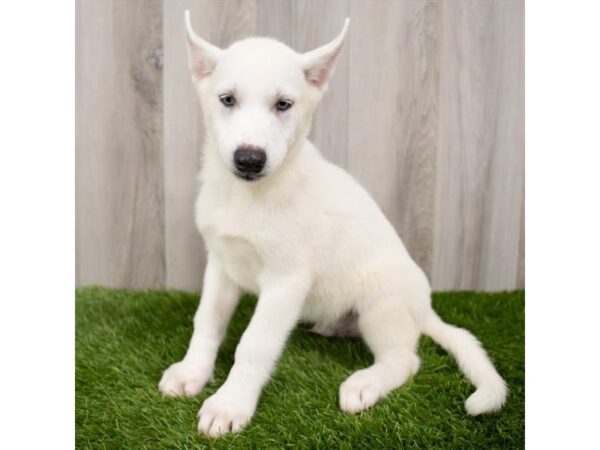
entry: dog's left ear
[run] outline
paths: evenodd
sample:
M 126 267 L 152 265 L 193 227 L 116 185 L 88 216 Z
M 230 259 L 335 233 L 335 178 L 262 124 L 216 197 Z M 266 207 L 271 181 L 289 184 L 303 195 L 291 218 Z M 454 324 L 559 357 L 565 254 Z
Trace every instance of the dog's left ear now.
M 339 55 L 341 51 L 349 25 L 350 19 L 346 18 L 341 32 L 337 37 L 327 44 L 311 51 L 302 54 L 303 66 L 307 81 L 324 91 L 326 90 L 328 82 L 332 75 Z

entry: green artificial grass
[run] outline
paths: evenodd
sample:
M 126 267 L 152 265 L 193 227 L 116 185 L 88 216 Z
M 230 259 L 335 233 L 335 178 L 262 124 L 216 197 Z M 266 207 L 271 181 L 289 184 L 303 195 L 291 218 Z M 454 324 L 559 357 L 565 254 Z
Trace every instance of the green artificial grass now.
M 508 401 L 502 412 L 472 418 L 464 412 L 464 401 L 473 390 L 450 356 L 428 338 L 422 337 L 419 347 L 421 366 L 419 373 L 371 409 L 358 415 L 343 414 L 338 407 L 338 386 L 353 371 L 370 365 L 373 356 L 359 339 L 318 337 L 300 326 L 292 335 L 276 372 L 264 391 L 253 419 L 243 432 L 211 440 L 196 433 L 196 414 L 204 399 L 222 384 L 233 362 L 234 349 L 252 313 L 256 300 L 250 296 L 242 299 L 216 363 L 215 382 L 192 399 L 166 399 L 158 393 L 157 384 L 164 369 L 183 357 L 192 331 L 192 318 L 198 303 L 197 295 L 180 292 L 140 292 L 99 288 L 79 288 L 76 293 L 76 448 L 137 449 L 239 448 L 248 449 L 303 448 L 319 449 L 382 448 L 524 448 L 524 291 L 487 294 L 470 292 L 434 294 L 433 303 L 441 317 L 451 323 L 468 328 L 481 340 L 511 390 Z

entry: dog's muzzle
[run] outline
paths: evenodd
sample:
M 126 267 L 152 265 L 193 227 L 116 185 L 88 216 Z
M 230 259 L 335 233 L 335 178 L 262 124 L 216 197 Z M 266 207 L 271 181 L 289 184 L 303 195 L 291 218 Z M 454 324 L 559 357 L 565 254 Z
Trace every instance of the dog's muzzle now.
M 255 180 L 261 177 L 260 175 L 266 164 L 267 158 L 266 152 L 263 149 L 255 147 L 239 147 L 235 152 L 233 158 L 234 165 L 236 170 L 235 173 L 239 177 L 249 181 Z

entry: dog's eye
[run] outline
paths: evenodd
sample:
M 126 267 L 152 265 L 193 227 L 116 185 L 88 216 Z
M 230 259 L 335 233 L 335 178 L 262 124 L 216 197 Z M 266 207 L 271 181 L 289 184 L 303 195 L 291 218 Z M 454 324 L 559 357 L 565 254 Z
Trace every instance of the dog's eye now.
M 281 99 L 276 102 L 275 106 L 278 111 L 285 111 L 289 109 L 293 104 L 293 102 L 289 100 L 283 99 Z
M 226 107 L 232 107 L 235 105 L 236 101 L 234 96 L 229 94 L 224 94 L 219 97 L 220 102 Z

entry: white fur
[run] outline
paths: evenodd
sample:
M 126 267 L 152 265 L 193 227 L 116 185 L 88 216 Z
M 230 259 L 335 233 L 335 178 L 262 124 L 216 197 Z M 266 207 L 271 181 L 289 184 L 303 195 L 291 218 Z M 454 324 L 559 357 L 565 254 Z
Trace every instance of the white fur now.
M 358 330 L 376 358 L 372 366 L 354 373 L 340 386 L 340 407 L 351 414 L 364 410 L 407 380 L 420 367 L 415 347 L 422 332 L 430 336 L 456 357 L 460 367 L 477 389 L 466 402 L 467 413 L 477 414 L 498 410 L 506 400 L 507 388 L 476 339 L 469 332 L 443 323 L 431 308 L 430 289 L 426 276 L 409 255 L 398 235 L 368 193 L 347 173 L 326 161 L 307 139 L 313 112 L 329 81 L 348 26 L 331 43 L 306 54 L 298 54 L 281 43 L 267 38 L 245 39 L 222 51 L 195 36 L 186 12 L 191 74 L 202 104 L 207 131 L 200 191 L 196 206 L 196 220 L 209 252 L 201 303 L 194 320 L 194 332 L 186 357 L 166 370 L 158 387 L 166 395 L 196 395 L 212 376 L 217 351 L 242 290 L 259 294 L 256 311 L 235 352 L 235 363 L 224 385 L 201 406 L 198 431 L 213 436 L 241 430 L 253 416 L 262 387 L 267 383 L 289 334 L 299 321 L 311 322 L 326 328 L 354 313 L 358 318 Z M 233 153 L 240 144 L 264 147 L 268 157 L 264 177 L 255 181 L 242 180 L 233 174 Z M 282 113 L 272 109 L 279 95 L 295 101 L 291 109 Z M 218 99 L 223 92 L 234 92 L 238 103 L 234 108 L 225 108 Z

